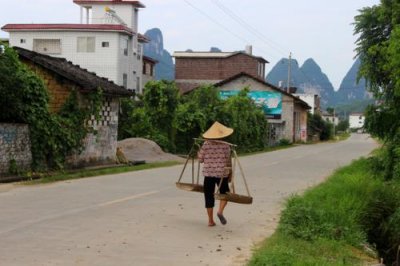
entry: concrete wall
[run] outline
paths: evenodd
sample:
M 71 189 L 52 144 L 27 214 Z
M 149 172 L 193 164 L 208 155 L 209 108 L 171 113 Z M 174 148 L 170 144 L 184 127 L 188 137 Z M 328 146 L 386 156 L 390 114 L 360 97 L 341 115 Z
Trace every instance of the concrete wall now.
M 10 161 L 14 159 L 18 170 L 29 170 L 32 162 L 31 146 L 30 142 L 29 133 L 29 129 L 27 125 L 23 124 L 6 124 L 2 123 L 0 126 L 0 175 L 8 172 L 10 167 Z
M 100 113 L 100 118 L 98 121 L 93 115 L 88 122 L 88 126 L 92 128 L 93 132 L 88 134 L 84 140 L 84 148 L 82 152 L 69 157 L 67 161 L 68 165 L 73 167 L 77 167 L 89 165 L 97 165 L 102 164 L 115 163 L 116 159 L 118 124 L 119 98 L 106 98 L 102 106 Z
M 59 39 L 61 44 L 61 53 L 57 54 L 51 54 L 51 56 L 64 58 L 96 74 L 101 77 L 105 77 L 113 81 L 119 85 L 123 85 L 123 73 L 127 74 L 128 78 L 128 88 L 133 89 L 137 88 L 137 76 L 141 79 L 142 67 L 142 55 L 138 56 L 135 46 L 137 45 L 137 36 L 132 37 L 122 33 L 117 32 L 63 31 L 34 32 L 29 31 L 25 32 L 10 32 L 10 45 L 24 48 L 28 50 L 33 50 L 33 39 Z M 95 52 L 91 53 L 77 52 L 77 37 L 95 37 Z M 129 43 L 128 51 L 128 55 L 125 55 L 122 47 L 122 38 L 128 39 Z M 102 42 L 109 42 L 109 47 L 102 47 Z M 139 87 L 142 86 L 140 81 Z M 22 44 L 20 40 L 24 40 Z

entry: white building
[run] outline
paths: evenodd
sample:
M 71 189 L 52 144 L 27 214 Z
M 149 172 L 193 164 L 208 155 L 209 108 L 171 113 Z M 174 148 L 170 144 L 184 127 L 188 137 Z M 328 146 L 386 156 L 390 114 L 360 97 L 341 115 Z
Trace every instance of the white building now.
M 311 114 L 319 114 L 321 113 L 320 104 L 320 96 L 316 94 L 299 93 L 295 93 L 292 95 L 296 96 L 308 104 L 311 108 L 309 111 Z
M 324 113 L 323 113 L 321 117 L 322 117 L 323 121 L 324 119 L 325 121 L 335 125 L 336 127 L 339 123 L 339 117 L 334 114 Z
M 364 127 L 365 117 L 363 113 L 351 113 L 349 116 L 349 128 L 352 129 L 358 129 Z
M 73 0 L 73 2 L 81 7 L 81 19 L 80 24 L 7 24 L 1 28 L 10 34 L 10 46 L 16 46 L 57 57 L 62 57 L 100 76 L 105 77 L 131 90 L 141 93 L 143 86 L 142 76 L 143 64 L 143 54 L 142 43 L 147 41 L 145 37 L 138 33 L 138 10 L 145 6 L 138 1 L 120 0 Z

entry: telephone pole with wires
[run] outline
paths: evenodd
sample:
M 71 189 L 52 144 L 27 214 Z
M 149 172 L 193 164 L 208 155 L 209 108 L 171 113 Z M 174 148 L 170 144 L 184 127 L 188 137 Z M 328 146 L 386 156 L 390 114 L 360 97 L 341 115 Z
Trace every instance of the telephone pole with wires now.
M 287 88 L 287 93 L 290 93 L 290 84 L 291 68 L 291 57 L 292 53 L 290 52 L 289 56 L 288 67 L 288 73 Z

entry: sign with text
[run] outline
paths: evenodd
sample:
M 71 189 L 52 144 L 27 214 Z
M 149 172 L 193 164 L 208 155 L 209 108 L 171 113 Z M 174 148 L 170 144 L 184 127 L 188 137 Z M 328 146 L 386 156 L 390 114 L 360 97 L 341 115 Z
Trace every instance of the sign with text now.
M 282 94 L 278 92 L 262 91 L 250 91 L 247 95 L 259 106 L 261 106 L 267 118 L 274 119 L 280 119 L 282 112 Z M 241 91 L 237 90 L 231 90 L 229 91 L 220 91 L 220 95 L 221 99 L 226 99 L 232 96 L 236 95 Z

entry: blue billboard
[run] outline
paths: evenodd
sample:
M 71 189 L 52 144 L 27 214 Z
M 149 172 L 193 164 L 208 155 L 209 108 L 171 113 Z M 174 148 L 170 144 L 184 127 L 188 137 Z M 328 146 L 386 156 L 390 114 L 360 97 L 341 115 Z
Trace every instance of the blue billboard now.
M 265 114 L 268 118 L 277 119 L 281 119 L 282 109 L 282 94 L 278 92 L 262 91 L 251 91 L 247 94 L 257 105 L 262 107 Z M 220 95 L 221 99 L 226 99 L 232 96 L 236 95 L 241 91 L 237 90 L 231 90 L 229 91 L 220 91 Z

